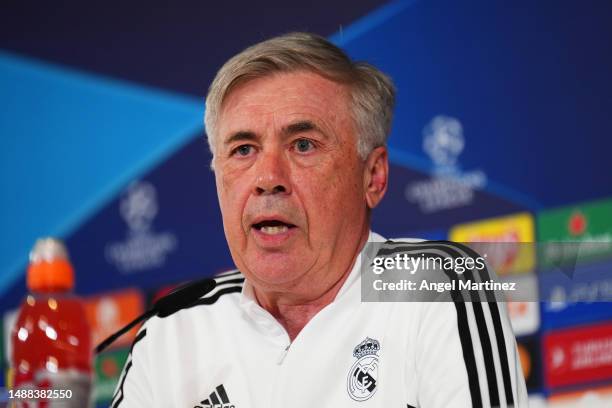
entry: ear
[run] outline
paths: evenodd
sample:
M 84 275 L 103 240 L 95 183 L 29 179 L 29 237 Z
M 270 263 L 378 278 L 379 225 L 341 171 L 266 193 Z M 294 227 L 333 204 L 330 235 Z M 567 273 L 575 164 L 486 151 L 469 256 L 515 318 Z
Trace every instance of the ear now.
M 389 169 L 388 164 L 388 156 L 386 147 L 380 146 L 371 151 L 366 160 L 364 170 L 364 188 L 367 206 L 371 209 L 375 208 L 382 199 L 387 190 Z

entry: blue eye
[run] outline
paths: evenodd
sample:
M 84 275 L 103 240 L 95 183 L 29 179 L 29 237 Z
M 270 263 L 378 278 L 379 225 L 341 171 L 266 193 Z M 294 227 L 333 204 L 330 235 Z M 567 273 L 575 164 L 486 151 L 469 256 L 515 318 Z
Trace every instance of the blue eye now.
M 234 149 L 234 154 L 238 154 L 240 156 L 247 156 L 251 153 L 252 147 L 251 145 L 242 145 Z
M 314 144 L 310 140 L 306 139 L 298 139 L 295 143 L 295 147 L 297 151 L 302 152 L 307 152 L 313 148 L 314 148 Z

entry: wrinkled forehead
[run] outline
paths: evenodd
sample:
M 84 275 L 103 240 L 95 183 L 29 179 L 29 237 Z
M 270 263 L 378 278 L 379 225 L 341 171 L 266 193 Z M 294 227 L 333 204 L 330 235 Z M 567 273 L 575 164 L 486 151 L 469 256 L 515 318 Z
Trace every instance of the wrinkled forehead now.
M 347 125 L 343 121 L 350 120 L 350 93 L 347 86 L 330 80 L 312 72 L 293 72 L 289 73 L 277 73 L 243 82 L 233 88 L 226 95 L 221 106 L 217 128 L 219 137 L 223 138 L 240 128 L 275 125 L 282 126 L 286 125 L 285 121 L 292 121 L 300 118 L 317 122 L 321 122 L 321 126 Z

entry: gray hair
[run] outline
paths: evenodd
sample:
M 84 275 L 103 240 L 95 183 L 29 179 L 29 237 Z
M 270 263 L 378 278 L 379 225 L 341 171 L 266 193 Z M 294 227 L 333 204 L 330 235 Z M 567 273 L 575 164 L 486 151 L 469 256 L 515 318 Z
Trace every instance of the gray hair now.
M 222 66 L 211 84 L 206 100 L 205 125 L 209 146 L 214 157 L 217 121 L 224 100 L 237 85 L 278 72 L 311 71 L 335 82 L 348 85 L 350 91 L 352 108 L 351 110 L 357 133 L 357 147 L 359 155 L 364 159 L 376 147 L 385 145 L 390 131 L 395 99 L 395 88 L 390 78 L 372 65 L 364 62 L 354 62 L 339 48 L 320 36 L 308 33 L 297 32 L 278 36 L 251 46 L 233 57 Z

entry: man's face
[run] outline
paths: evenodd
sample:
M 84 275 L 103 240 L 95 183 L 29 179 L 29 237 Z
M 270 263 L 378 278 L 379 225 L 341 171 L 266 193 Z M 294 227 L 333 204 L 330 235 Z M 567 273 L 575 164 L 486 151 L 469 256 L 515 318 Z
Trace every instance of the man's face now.
M 232 90 L 225 100 L 218 120 L 216 150 L 214 162 L 217 189 L 226 237 L 236 266 L 258 287 L 270 290 L 286 290 L 291 288 L 308 294 L 308 287 L 322 280 L 339 279 L 331 271 L 349 268 L 368 231 L 366 192 L 368 179 L 364 161 L 358 156 L 355 130 L 350 110 L 350 96 L 347 88 L 310 72 L 280 73 L 249 81 Z

